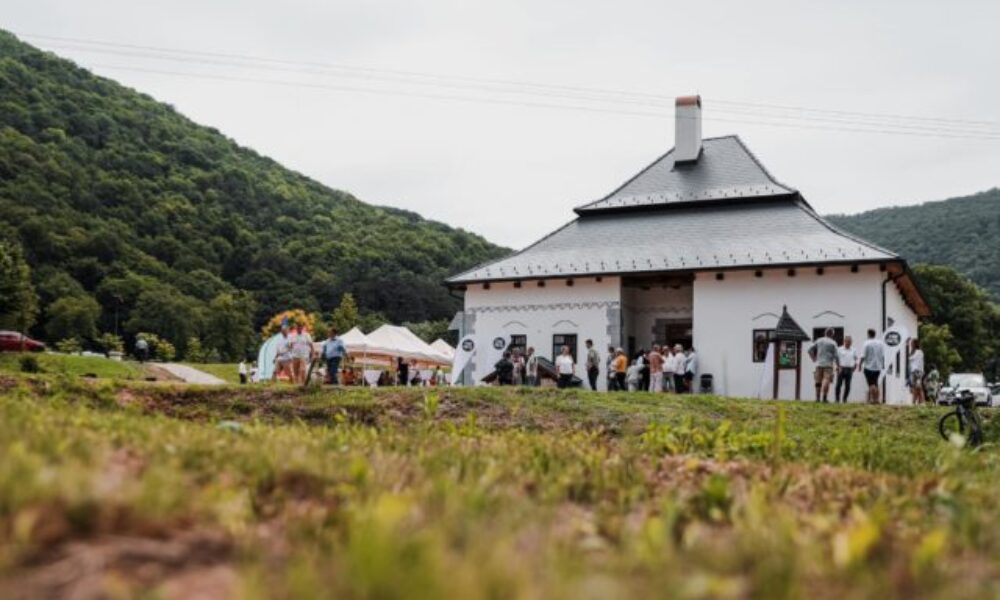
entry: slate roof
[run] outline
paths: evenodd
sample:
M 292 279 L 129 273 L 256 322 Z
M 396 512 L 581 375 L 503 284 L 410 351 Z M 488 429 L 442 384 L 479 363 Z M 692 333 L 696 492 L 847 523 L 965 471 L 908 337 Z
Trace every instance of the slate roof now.
M 837 229 L 818 216 L 795 189 L 776 181 L 736 135 L 703 139 L 702 153 L 696 162 L 675 165 L 670 150 L 606 197 L 575 209 L 579 217 L 524 250 L 449 278 L 449 284 L 555 277 L 652 273 L 818 264 L 874 262 L 900 259 L 895 254 Z
M 675 165 L 673 158 L 673 148 L 610 194 L 599 200 L 576 208 L 576 212 L 581 215 L 600 211 L 740 199 L 750 199 L 795 194 L 796 190 L 775 180 L 736 135 L 704 139 L 700 156 L 695 163 Z
M 801 199 L 779 199 L 771 198 L 735 204 L 700 206 L 696 204 L 656 210 L 624 212 L 597 212 L 579 217 L 524 250 L 457 275 L 448 280 L 449 284 L 550 277 L 652 273 L 766 266 L 868 262 L 897 259 L 895 254 L 839 231 L 820 217 Z

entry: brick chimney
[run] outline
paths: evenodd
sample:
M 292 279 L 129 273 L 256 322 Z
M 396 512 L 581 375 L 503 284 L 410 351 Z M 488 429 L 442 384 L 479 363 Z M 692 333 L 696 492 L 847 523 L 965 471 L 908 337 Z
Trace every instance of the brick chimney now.
M 701 100 L 699 95 L 677 97 L 675 103 L 675 138 L 674 159 L 675 163 L 692 163 L 697 161 L 701 153 L 702 147 Z

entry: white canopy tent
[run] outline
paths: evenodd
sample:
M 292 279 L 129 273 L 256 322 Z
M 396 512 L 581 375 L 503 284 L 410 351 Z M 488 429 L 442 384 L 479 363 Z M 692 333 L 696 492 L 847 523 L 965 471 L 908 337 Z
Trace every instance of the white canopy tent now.
M 381 354 L 388 353 L 388 349 L 374 347 L 370 342 L 368 338 L 358 327 L 354 327 L 345 333 L 341 334 L 340 338 L 350 355 Z
M 370 346 L 380 348 L 382 352 L 409 360 L 414 360 L 443 365 L 450 365 L 451 361 L 449 357 L 433 348 L 414 334 L 408 328 L 386 324 L 367 335 L 367 341 Z
M 450 360 L 454 360 L 455 349 L 442 339 L 439 338 L 430 344 L 430 347 Z

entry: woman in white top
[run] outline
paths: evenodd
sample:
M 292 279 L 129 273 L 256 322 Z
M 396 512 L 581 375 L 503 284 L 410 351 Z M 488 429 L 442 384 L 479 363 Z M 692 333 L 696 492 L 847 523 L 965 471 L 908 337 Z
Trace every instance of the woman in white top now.
M 925 403 L 924 383 L 923 379 L 924 375 L 924 354 L 920 347 L 920 341 L 915 338 L 911 340 L 911 351 L 909 359 L 910 383 L 913 404 L 921 404 Z
M 570 353 L 569 346 L 563 345 L 560 354 L 556 359 L 555 364 L 558 377 L 557 383 L 557 387 L 561 389 L 570 387 L 575 371 L 575 363 Z

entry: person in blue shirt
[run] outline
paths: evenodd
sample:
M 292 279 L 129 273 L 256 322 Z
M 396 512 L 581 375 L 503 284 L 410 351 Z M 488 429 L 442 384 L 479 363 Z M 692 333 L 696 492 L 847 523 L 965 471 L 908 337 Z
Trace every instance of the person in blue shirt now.
M 336 328 L 331 328 L 329 332 L 328 339 L 322 344 L 321 355 L 327 366 L 327 372 L 329 380 L 332 385 L 338 385 L 339 381 L 339 369 L 341 361 L 347 354 L 345 345 L 338 335 Z

